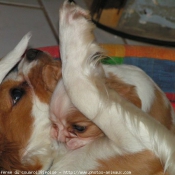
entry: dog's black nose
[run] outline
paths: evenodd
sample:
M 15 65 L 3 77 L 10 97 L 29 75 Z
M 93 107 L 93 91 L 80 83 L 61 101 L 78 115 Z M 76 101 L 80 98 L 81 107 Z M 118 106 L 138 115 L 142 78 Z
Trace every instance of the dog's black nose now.
M 77 3 L 73 0 L 68 0 L 69 3 L 75 3 L 75 4 Z
M 30 49 L 26 51 L 26 57 L 28 61 L 32 61 L 38 58 L 36 57 L 40 54 L 38 53 L 42 53 L 42 51 L 35 49 Z

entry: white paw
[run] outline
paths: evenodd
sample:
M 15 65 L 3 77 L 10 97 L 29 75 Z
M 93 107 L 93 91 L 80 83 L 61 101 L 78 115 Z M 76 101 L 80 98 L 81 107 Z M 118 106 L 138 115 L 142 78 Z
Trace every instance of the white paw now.
M 88 23 L 88 21 L 90 18 L 90 16 L 89 11 L 85 10 L 78 6 L 74 3 L 73 2 L 71 3 L 66 0 L 63 5 L 61 9 L 60 10 L 60 25 L 65 25 L 66 28 L 66 25 L 70 25 L 74 23 L 78 24 L 77 23 L 79 22 L 84 23 Z
M 61 53 L 62 59 L 66 59 L 70 57 L 69 55 L 73 56 L 76 51 L 77 54 L 80 47 L 82 52 L 82 46 L 84 47 L 94 40 L 94 37 L 92 33 L 92 30 L 94 27 L 93 23 L 89 20 L 90 16 L 88 11 L 81 8 L 75 4 L 74 3 L 70 3 L 67 1 L 65 1 L 61 9 L 60 10 L 59 32 L 59 36 L 61 49 Z

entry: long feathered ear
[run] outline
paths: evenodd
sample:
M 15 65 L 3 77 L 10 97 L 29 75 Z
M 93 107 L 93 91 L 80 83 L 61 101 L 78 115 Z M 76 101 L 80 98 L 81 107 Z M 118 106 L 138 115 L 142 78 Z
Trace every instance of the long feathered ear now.
M 0 60 L 0 68 L 1 72 L 0 77 L 0 84 L 4 78 L 9 71 L 19 62 L 26 49 L 28 45 L 28 43 L 31 37 L 31 33 L 27 33 L 21 40 L 13 50 Z

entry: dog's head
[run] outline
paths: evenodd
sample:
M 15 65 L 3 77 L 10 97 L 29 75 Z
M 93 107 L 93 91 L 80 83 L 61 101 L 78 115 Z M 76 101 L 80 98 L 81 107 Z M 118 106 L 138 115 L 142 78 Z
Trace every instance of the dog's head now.
M 58 110 L 66 107 L 60 104 L 65 100 L 59 97 L 63 95 L 61 91 L 55 91 L 55 88 L 61 78 L 61 64 L 60 60 L 55 60 L 48 54 L 39 50 L 33 49 L 27 50 L 23 60 L 19 64 L 16 70 L 13 71 L 8 75 L 0 86 L 0 95 L 2 100 L 0 102 L 0 133 L 2 137 L 0 145 L 0 149 L 1 153 L 0 158 L 0 166 L 2 169 L 13 170 L 18 169 L 23 170 L 32 170 L 47 169 L 50 165 L 54 157 L 55 151 L 53 147 L 54 142 L 50 135 L 50 132 L 56 121 L 50 120 L 49 105 L 54 91 L 54 95 L 58 95 L 58 101 L 53 101 Z M 69 146 L 78 148 L 74 144 L 80 143 L 82 145 L 93 138 L 95 138 L 102 133 L 97 127 L 78 111 L 74 110 L 64 119 L 68 122 L 67 131 L 73 134 L 73 139 L 70 138 Z M 72 105 L 68 107 L 72 107 Z
M 51 149 L 52 143 L 50 137 L 50 131 L 51 123 L 49 119 L 49 103 L 52 93 L 57 82 L 61 76 L 61 62 L 57 60 L 53 60 L 53 58 L 47 54 L 41 51 L 34 49 L 29 49 L 26 53 L 24 59 L 20 63 L 17 71 L 14 71 L 8 75 L 4 81 L 0 86 L 0 133 L 2 137 L 5 142 L 1 142 L 1 151 L 0 155 L 1 159 L 0 167 L 6 167 L 6 169 L 14 168 L 10 166 L 12 165 L 6 166 L 9 162 L 13 161 L 16 162 L 20 162 L 27 166 L 31 165 L 36 168 L 41 168 L 41 164 L 47 167 L 50 160 L 43 160 L 45 156 L 50 155 L 52 150 Z M 12 147 L 17 150 L 9 155 L 8 144 L 12 151 Z M 40 163 L 41 158 L 44 163 Z

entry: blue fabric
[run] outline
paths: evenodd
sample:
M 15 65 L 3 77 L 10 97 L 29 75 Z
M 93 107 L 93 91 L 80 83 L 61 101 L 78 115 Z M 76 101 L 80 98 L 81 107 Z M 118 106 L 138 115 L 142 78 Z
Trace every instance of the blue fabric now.
M 149 58 L 141 58 L 129 57 L 125 57 L 124 60 L 123 64 L 125 64 L 134 65 L 139 67 L 147 73 L 158 85 L 164 92 L 175 93 L 175 62 L 166 60 L 153 59 Z

